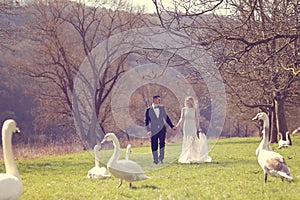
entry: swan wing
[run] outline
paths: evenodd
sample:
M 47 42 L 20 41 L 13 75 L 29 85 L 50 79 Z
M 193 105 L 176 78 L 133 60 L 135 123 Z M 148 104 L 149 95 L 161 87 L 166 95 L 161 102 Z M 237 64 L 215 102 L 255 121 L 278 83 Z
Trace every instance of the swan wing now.
M 109 166 L 108 167 L 109 171 L 117 178 L 125 180 L 129 182 L 142 180 L 150 178 L 146 175 L 139 164 L 133 161 L 129 160 L 120 160 L 113 164 Z
M 9 174 L 0 174 L 0 199 L 19 199 L 19 198 L 21 195 L 23 190 L 23 186 L 21 180 L 20 180 L 16 177 Z
M 128 181 L 129 182 L 138 181 L 143 180 L 151 178 L 149 177 L 143 173 L 135 172 L 136 173 L 125 171 L 123 171 L 119 169 L 113 168 L 109 168 L 109 170 L 111 173 L 112 174 L 117 178 Z
M 270 158 L 266 159 L 266 164 L 265 166 L 269 169 L 275 170 L 277 171 L 281 171 L 284 165 L 286 165 L 285 160 L 281 157 L 272 157 L 274 158 Z
M 290 176 L 291 175 L 290 170 L 287 165 L 287 164 L 284 159 L 283 157 L 275 157 L 277 158 L 273 158 L 267 159 L 266 166 L 269 170 L 270 169 L 280 172 L 284 173 Z
M 144 172 L 140 165 L 137 163 L 131 160 L 118 160 L 117 162 L 107 167 L 111 168 L 121 171 L 127 172 L 130 173 L 144 173 Z
M 284 177 L 290 179 L 292 179 L 291 173 L 289 168 L 284 158 L 279 153 L 273 152 L 269 151 L 271 152 L 266 151 L 265 153 L 264 151 L 266 157 L 264 165 L 265 168 L 271 175 L 275 176 Z

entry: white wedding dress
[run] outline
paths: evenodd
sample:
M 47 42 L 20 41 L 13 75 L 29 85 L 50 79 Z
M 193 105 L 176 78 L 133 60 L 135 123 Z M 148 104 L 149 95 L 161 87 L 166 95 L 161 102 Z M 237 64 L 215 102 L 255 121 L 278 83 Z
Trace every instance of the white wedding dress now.
M 208 156 L 208 148 L 207 141 L 206 137 L 204 133 L 199 133 L 199 139 L 197 136 L 197 129 L 195 121 L 195 112 L 196 112 L 195 108 L 185 108 L 183 123 L 183 136 L 182 151 L 180 156 L 179 157 L 178 162 L 181 163 L 197 163 L 212 162 L 212 158 Z

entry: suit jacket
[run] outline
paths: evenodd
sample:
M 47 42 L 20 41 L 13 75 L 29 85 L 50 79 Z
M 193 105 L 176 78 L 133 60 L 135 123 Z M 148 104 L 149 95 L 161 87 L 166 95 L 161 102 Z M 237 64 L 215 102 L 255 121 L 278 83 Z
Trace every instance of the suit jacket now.
M 174 126 L 166 113 L 165 108 L 162 106 L 158 106 L 159 110 L 159 117 L 157 117 L 154 110 L 152 106 L 151 106 L 147 108 L 145 114 L 145 124 L 147 131 L 151 131 L 152 135 L 157 133 L 163 129 L 164 127 L 165 129 L 165 121 L 172 129 Z

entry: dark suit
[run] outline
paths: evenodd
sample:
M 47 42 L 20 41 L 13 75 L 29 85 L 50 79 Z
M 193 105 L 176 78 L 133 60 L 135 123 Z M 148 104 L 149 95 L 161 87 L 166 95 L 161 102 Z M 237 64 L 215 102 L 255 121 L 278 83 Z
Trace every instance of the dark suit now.
M 166 130 L 165 121 L 172 129 L 174 126 L 166 113 L 165 108 L 162 106 L 158 106 L 159 110 L 159 117 L 157 117 L 154 110 L 152 106 L 146 109 L 145 116 L 145 125 L 147 129 L 148 133 L 150 130 L 151 134 L 151 148 L 154 161 L 156 164 L 160 161 L 163 162 L 164 156 L 165 139 L 166 135 Z M 159 140 L 160 150 L 160 154 L 158 158 L 158 142 Z

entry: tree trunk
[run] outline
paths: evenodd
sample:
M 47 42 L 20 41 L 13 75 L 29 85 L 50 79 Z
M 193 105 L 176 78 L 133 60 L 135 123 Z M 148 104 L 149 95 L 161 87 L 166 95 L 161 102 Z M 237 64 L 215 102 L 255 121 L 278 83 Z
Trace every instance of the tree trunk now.
M 245 137 L 248 137 L 248 125 L 246 123 L 245 128 Z
M 276 122 L 277 120 L 276 121 L 277 116 L 276 118 L 275 105 L 275 100 L 274 102 L 274 106 L 271 111 L 270 124 L 270 142 L 273 143 L 277 143 L 278 141 L 278 131 Z
M 93 117 L 89 123 L 88 130 L 88 135 L 86 135 L 86 142 L 88 145 L 88 149 L 93 149 L 93 148 L 96 144 L 101 142 L 101 141 L 105 135 L 105 130 L 99 123 L 98 118 L 95 112 L 94 111 Z
M 283 140 L 287 140 L 286 135 L 287 127 L 285 115 L 284 110 L 284 105 L 285 99 L 279 97 L 274 99 L 275 112 L 276 118 L 276 125 L 279 133 L 280 132 L 282 134 L 282 138 Z
M 238 120 L 237 123 L 237 137 L 240 137 L 240 125 Z

